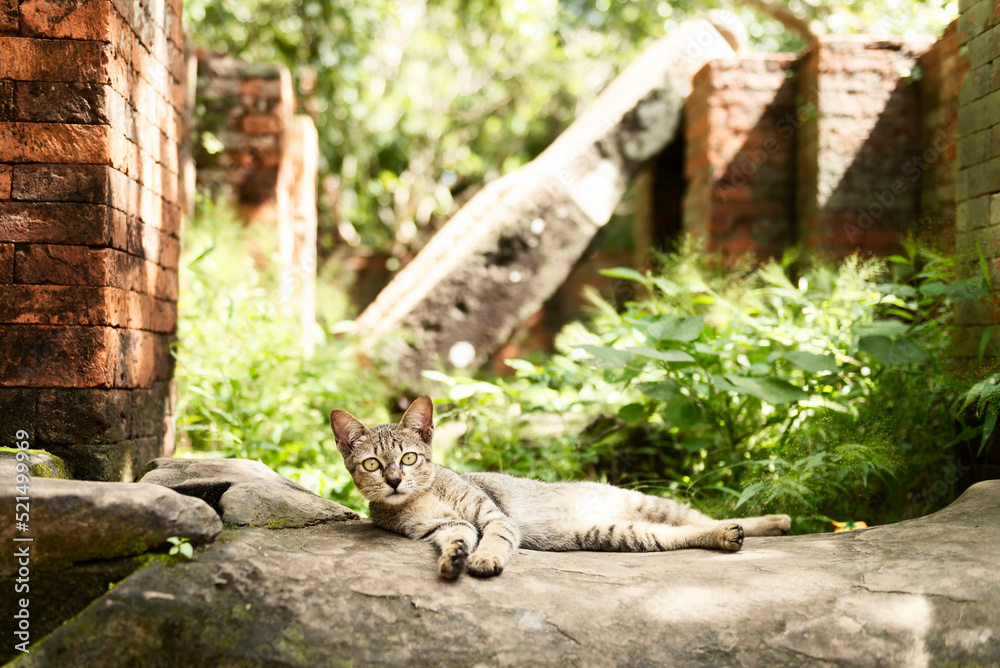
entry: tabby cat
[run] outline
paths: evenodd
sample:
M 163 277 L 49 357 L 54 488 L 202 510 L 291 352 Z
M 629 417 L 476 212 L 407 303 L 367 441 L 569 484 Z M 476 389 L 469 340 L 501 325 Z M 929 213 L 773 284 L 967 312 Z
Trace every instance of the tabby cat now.
M 438 572 L 443 578 L 454 579 L 465 569 L 476 578 L 499 575 L 518 547 L 551 551 L 583 550 L 637 552 L 696 547 L 736 551 L 742 547 L 744 536 L 782 535 L 790 529 L 790 518 L 784 514 L 720 522 L 677 502 L 593 482 L 548 483 L 496 473 L 459 473 L 432 463 L 433 410 L 431 400 L 424 395 L 413 402 L 397 425 L 382 425 L 370 430 L 345 410 L 334 409 L 329 416 L 338 447 L 357 488 L 370 504 L 370 518 L 376 526 L 411 538 L 431 542 L 439 548 Z

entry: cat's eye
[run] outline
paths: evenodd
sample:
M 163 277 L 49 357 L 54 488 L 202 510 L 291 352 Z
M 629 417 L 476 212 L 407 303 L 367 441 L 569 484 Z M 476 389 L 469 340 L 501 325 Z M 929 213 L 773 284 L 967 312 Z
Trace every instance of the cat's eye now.
M 401 462 L 404 465 L 411 465 L 415 463 L 417 459 L 417 455 L 412 452 L 408 452 L 402 455 Z
M 376 458 L 367 458 L 362 463 L 362 467 L 367 471 L 372 472 L 378 470 L 381 466 L 381 462 Z

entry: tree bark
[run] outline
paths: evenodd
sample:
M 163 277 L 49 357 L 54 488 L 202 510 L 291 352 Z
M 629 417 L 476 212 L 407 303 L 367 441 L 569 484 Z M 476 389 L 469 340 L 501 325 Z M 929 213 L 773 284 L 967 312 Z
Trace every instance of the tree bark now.
M 594 104 L 534 161 L 491 183 L 462 207 L 356 320 L 356 329 L 371 340 L 384 335 L 397 335 L 369 351 L 379 363 L 388 364 L 393 379 L 404 385 L 417 381 L 423 368 L 478 368 L 507 340 L 516 327 L 534 312 L 560 287 L 599 229 L 607 223 L 633 175 L 675 136 L 694 74 L 712 59 L 734 56 L 731 47 L 708 21 L 691 21 L 655 43 L 610 84 Z

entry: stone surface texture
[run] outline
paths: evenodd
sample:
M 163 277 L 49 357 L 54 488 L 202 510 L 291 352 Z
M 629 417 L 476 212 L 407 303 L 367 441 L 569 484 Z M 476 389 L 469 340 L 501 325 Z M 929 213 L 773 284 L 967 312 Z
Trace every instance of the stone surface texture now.
M 925 518 L 852 532 L 776 538 L 748 538 L 741 552 L 728 554 L 699 550 L 647 554 L 551 553 L 522 550 L 500 577 L 483 581 L 465 576 L 452 583 L 437 579 L 431 546 L 374 529 L 367 520 L 282 530 L 230 529 L 191 562 L 170 564 L 155 562 L 134 574 L 12 664 L 18 667 L 60 665 L 279 665 L 728 666 L 847 665 L 856 666 L 996 665 L 1000 660 L 1000 561 L 995 542 L 1000 523 L 1000 480 L 976 484 L 950 507 Z
M 56 571 L 82 562 L 138 555 L 162 544 L 171 536 L 187 537 L 198 543 L 212 540 L 222 529 L 222 524 L 214 510 L 205 502 L 178 493 L 159 485 L 140 483 L 108 483 L 33 477 L 29 483 L 30 519 L 28 531 L 15 531 L 15 522 L 5 522 L 0 528 L 0 542 L 10 545 L 14 536 L 29 536 L 33 538 L 34 549 L 30 565 L 34 571 Z M 11 549 L 0 552 L 0 577 L 9 577 L 18 570 Z M 0 500 L 0 512 L 11 519 L 15 514 L 15 496 L 5 494 Z
M 160 458 L 151 462 L 140 478 L 142 482 L 163 485 L 183 494 L 203 499 L 214 507 L 226 525 L 267 527 L 300 527 L 328 522 L 358 519 L 358 514 L 339 504 L 319 496 L 305 488 L 279 475 L 260 462 L 236 459 L 224 460 L 195 460 Z

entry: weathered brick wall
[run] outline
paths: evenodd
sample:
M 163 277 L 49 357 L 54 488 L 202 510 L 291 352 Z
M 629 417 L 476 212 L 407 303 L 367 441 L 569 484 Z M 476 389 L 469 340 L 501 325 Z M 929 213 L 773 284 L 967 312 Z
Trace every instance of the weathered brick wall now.
M 796 194 L 799 242 L 830 257 L 844 257 L 857 249 L 883 255 L 897 249 L 899 237 L 920 216 L 920 169 L 913 159 L 921 153 L 919 88 L 908 77 L 917 64 L 918 55 L 927 49 L 931 42 L 872 41 L 870 37 L 825 36 L 820 38 L 803 58 L 799 67 L 799 93 L 805 105 L 816 111 L 804 121 L 799 133 Z
M 174 339 L 182 197 L 178 145 L 185 132 L 181 116 L 184 70 L 181 0 L 85 0 L 69 3 L 52 0 L 0 0 L 0 441 L 10 443 L 16 430 L 28 430 L 34 445 L 64 457 L 76 478 L 130 480 L 148 460 L 172 451 L 172 359 L 168 348 Z
M 197 188 L 213 199 L 227 201 L 235 205 L 245 221 L 274 225 L 279 251 L 282 304 L 300 319 L 303 345 L 306 350 L 312 349 L 315 321 L 318 137 L 314 123 L 308 115 L 295 115 L 296 105 L 290 72 L 285 67 L 271 64 L 249 64 L 237 58 L 201 53 L 198 58 L 195 102 L 198 120 L 193 143 Z
M 216 199 L 221 198 L 236 204 L 245 220 L 275 219 L 287 211 L 287 193 L 279 185 L 280 172 L 291 155 L 285 149 L 285 135 L 291 126 L 294 115 L 294 97 L 290 72 L 284 67 L 268 64 L 249 64 L 240 59 L 222 55 L 198 54 L 196 104 L 199 122 L 193 144 L 198 189 Z
M 683 228 L 694 235 L 708 252 L 719 252 L 725 262 L 753 251 L 759 260 L 778 256 L 793 241 L 794 219 L 793 198 L 796 115 L 795 99 L 794 56 L 781 54 L 763 54 L 759 56 L 710 63 L 697 74 L 686 108 L 684 173 L 687 184 L 682 211 Z
M 967 276 L 981 275 L 978 254 L 981 250 L 990 274 L 995 297 L 993 301 L 985 300 L 962 310 L 959 315 L 959 324 L 962 335 L 961 355 L 973 359 L 977 358 L 984 335 L 991 333 L 992 348 L 987 349 L 994 356 L 1000 348 L 1000 335 L 996 328 L 1000 314 L 1000 184 L 1000 0 L 961 0 L 957 34 L 958 47 L 967 53 L 970 69 L 960 89 L 957 124 L 959 138 L 957 152 L 957 188 L 956 242 L 960 271 Z
M 954 252 L 955 228 L 958 132 L 957 128 L 958 96 L 963 82 L 970 68 L 967 54 L 958 54 L 957 21 L 950 24 L 937 42 L 920 57 L 921 151 L 918 160 L 923 171 L 920 184 L 921 233 L 936 236 L 943 242 L 944 250 Z

